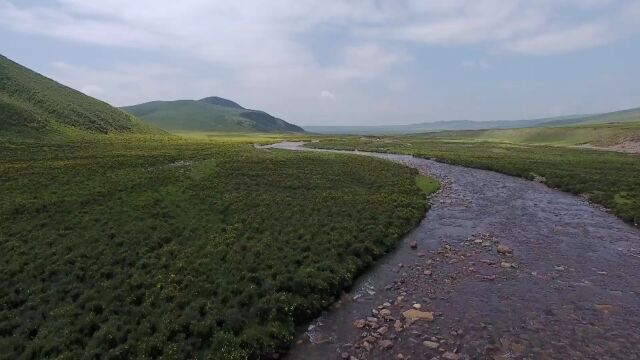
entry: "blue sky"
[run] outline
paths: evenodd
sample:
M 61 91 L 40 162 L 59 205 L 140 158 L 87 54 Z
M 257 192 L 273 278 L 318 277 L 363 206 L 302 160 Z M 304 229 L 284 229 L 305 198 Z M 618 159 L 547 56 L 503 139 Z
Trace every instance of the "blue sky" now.
M 640 106 L 640 1 L 622 0 L 357 0 L 254 0 L 218 1 L 196 0 L 169 1 L 149 0 L 0 0 L 0 53 L 47 76 L 119 107 L 152 100 L 194 99 L 214 95 L 230 98 L 247 107 L 261 109 L 300 125 L 377 125 L 465 119 L 476 120 L 518 119 L 615 110 Z

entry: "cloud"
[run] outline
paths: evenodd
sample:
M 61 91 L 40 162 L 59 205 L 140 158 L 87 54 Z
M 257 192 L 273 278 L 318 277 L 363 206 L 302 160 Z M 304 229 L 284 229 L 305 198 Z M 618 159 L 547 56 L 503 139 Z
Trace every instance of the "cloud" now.
M 341 65 L 332 67 L 326 69 L 326 75 L 332 78 L 340 80 L 359 79 L 364 79 L 373 77 L 395 66 L 412 60 L 411 57 L 402 52 L 385 49 L 379 45 L 374 43 L 367 43 L 345 47 L 342 52 Z
M 464 60 L 461 64 L 461 66 L 466 68 L 475 69 L 487 70 L 492 68 L 492 65 L 488 62 L 485 60 L 479 59 L 477 60 Z
M 0 0 L 0 30 L 7 38 L 16 32 L 38 35 L 49 40 L 44 50 L 21 46 L 19 51 L 32 52 L 41 64 L 62 58 L 67 62 L 44 69 L 52 78 L 119 106 L 156 99 L 197 98 L 212 95 L 226 96 L 249 106 L 266 110 L 284 118 L 303 123 L 310 117 L 340 119 L 362 118 L 383 120 L 389 109 L 405 108 L 412 116 L 420 111 L 427 96 L 436 97 L 441 88 L 451 87 L 444 93 L 451 94 L 458 84 L 455 79 L 445 83 L 437 76 L 443 69 L 440 49 L 457 48 L 462 58 L 448 58 L 454 65 L 480 70 L 489 68 L 496 55 L 551 56 L 597 47 L 634 35 L 640 31 L 640 4 L 634 0 L 345 0 L 183 0 L 176 2 L 149 0 L 29 0 Z M 72 51 L 90 51 L 96 48 L 119 61 L 114 63 L 77 56 Z M 334 95 L 331 107 L 319 100 L 332 98 L 323 91 Z M 397 103 L 414 101 L 415 109 Z M 75 46 L 56 47 L 66 41 Z M 402 119 L 397 109 L 393 116 Z M 455 52 L 443 51 L 448 57 Z
M 0 25 L 11 29 L 63 39 L 107 46 L 162 49 L 197 57 L 213 64 L 232 67 L 265 67 L 304 66 L 317 62 L 311 52 L 299 39 L 319 28 L 334 27 L 349 35 L 362 38 L 363 42 L 379 42 L 386 40 L 444 45 L 485 44 L 490 47 L 533 54 L 552 54 L 601 45 L 637 28 L 628 14 L 638 13 L 639 6 L 632 1 L 614 0 L 453 0 L 445 2 L 436 0 L 362 0 L 345 2 L 341 0 L 262 1 L 258 0 L 228 1 L 184 0 L 178 3 L 149 0 L 104 0 L 100 1 L 64 0 L 45 2 L 41 5 L 21 4 L 15 0 L 0 0 Z
M 52 71 L 44 74 L 68 86 L 78 89 L 88 95 L 97 97 L 114 105 L 121 106 L 159 99 L 169 100 L 191 98 L 199 98 L 211 95 L 225 95 L 228 86 L 214 75 L 210 77 L 192 73 L 182 68 L 148 63 L 134 64 L 128 63 L 114 64 L 111 68 L 100 70 L 87 67 L 74 65 L 59 61 L 51 64 Z
M 335 95 L 331 92 L 327 90 L 322 90 L 320 93 L 320 98 L 325 99 L 334 99 L 335 97 Z
M 597 23 L 592 24 L 586 24 L 578 27 L 552 32 L 545 32 L 533 36 L 515 40 L 505 45 L 510 49 L 521 53 L 534 54 L 550 54 L 563 53 L 575 50 L 595 47 L 606 43 L 615 36 L 605 24 Z

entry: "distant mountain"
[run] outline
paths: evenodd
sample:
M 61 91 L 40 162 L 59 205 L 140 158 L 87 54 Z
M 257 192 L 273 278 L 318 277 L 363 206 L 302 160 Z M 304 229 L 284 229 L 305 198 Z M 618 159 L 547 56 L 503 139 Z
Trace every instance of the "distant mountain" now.
M 634 108 L 625 110 L 599 114 L 578 116 L 570 119 L 559 119 L 548 121 L 540 125 L 547 127 L 585 125 L 620 123 L 640 122 L 640 108 Z
M 640 122 L 640 108 L 626 110 L 602 114 L 574 115 L 538 119 L 520 120 L 482 121 L 459 120 L 455 121 L 441 121 L 404 125 L 374 126 L 306 126 L 305 130 L 316 133 L 329 134 L 379 135 L 384 134 L 409 134 L 444 131 L 473 130 L 507 129 L 537 127 L 577 126 L 584 125 L 627 122 Z
M 134 117 L 101 101 L 52 80 L 14 62 L 5 57 L 0 55 L 0 137 L 25 136 L 45 136 L 55 134 L 61 135 L 80 132 L 101 134 L 114 133 L 141 133 L 159 131 L 155 130 Z
M 124 107 L 123 110 L 165 130 L 174 131 L 202 131 L 235 132 L 287 132 L 298 133 L 305 132 L 302 128 L 270 115 L 266 112 L 247 109 L 232 101 L 218 97 L 209 97 L 199 100 L 156 101 Z

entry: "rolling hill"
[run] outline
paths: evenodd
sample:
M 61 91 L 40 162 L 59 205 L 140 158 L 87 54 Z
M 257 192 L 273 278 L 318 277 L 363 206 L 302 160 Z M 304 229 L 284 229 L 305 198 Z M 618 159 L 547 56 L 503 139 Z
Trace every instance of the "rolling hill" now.
M 305 132 L 302 128 L 275 117 L 265 112 L 247 109 L 232 101 L 218 97 L 209 97 L 199 100 L 156 101 L 124 107 L 123 110 L 165 130 L 174 131 L 202 131 L 225 132 L 285 132 L 296 133 Z
M 0 55 L 0 137 L 27 136 L 46 136 L 56 134 L 61 135 L 75 133 L 103 134 L 112 133 L 143 133 L 160 131 L 145 124 L 138 119 L 106 103 L 86 95 L 37 73 Z
M 361 126 L 314 126 L 304 127 L 307 131 L 316 133 L 327 134 L 381 135 L 383 134 L 392 135 L 447 131 L 473 130 L 509 129 L 590 125 L 614 123 L 627 123 L 640 122 L 640 107 L 626 110 L 600 114 L 578 115 L 572 115 L 547 118 L 520 120 L 471 121 L 467 120 L 429 122 L 405 125 Z

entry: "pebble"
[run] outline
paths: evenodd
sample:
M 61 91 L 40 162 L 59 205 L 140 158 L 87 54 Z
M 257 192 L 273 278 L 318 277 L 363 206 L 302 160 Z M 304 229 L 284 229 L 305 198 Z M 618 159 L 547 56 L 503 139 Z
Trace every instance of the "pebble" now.
M 394 343 L 390 340 L 383 340 L 379 342 L 380 348 L 384 350 L 388 350 L 392 348 L 393 348 Z
M 439 346 L 439 343 L 431 341 L 425 341 L 424 340 L 423 345 L 430 349 L 436 350 Z
M 366 321 L 362 319 L 358 319 L 353 322 L 353 326 L 356 328 L 362 328 L 366 325 Z
M 421 304 L 416 303 L 415 305 L 414 303 L 412 307 L 417 310 L 421 309 Z
M 503 255 L 507 255 L 512 254 L 513 251 L 508 246 L 501 244 L 499 244 L 496 249 L 497 252 Z
M 433 312 L 426 312 L 414 309 L 410 309 L 402 313 L 405 319 L 410 320 L 421 320 L 432 321 L 434 320 L 434 316 Z
M 377 331 L 378 334 L 383 335 L 388 331 L 388 327 L 386 326 L 382 326 L 384 327 L 380 327 Z
M 418 246 L 417 241 L 413 240 L 415 241 L 413 241 L 410 243 L 410 247 L 413 249 L 417 249 Z
M 442 359 L 449 360 L 457 360 L 459 359 L 459 355 L 456 354 L 451 352 L 445 352 L 445 353 L 441 355 Z

